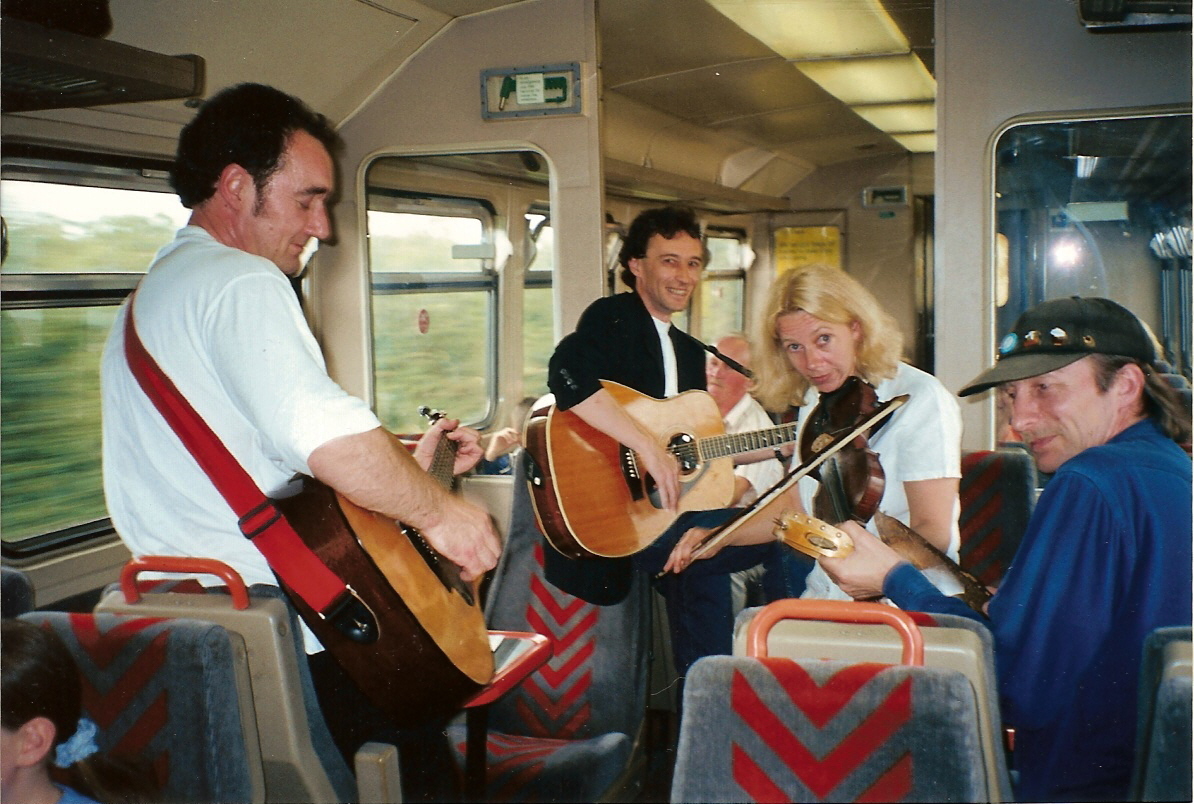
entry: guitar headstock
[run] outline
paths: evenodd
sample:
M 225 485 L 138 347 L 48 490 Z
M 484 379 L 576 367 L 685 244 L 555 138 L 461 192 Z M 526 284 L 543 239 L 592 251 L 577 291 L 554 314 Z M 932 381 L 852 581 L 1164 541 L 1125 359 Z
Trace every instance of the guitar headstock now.
M 426 405 L 418 407 L 418 413 L 422 416 L 428 419 L 429 423 L 433 423 L 446 416 L 446 414 L 443 410 L 433 409 Z
M 830 557 L 845 557 L 854 551 L 854 544 L 849 534 L 818 519 L 808 515 L 796 512 L 785 512 L 775 521 L 774 536 L 789 546 L 813 558 Z

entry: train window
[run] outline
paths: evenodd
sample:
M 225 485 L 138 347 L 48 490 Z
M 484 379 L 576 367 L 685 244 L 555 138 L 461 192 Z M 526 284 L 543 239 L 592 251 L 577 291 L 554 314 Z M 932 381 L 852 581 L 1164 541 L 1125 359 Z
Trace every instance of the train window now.
M 528 231 L 529 252 L 524 280 L 523 313 L 523 395 L 538 396 L 547 393 L 547 364 L 554 349 L 552 279 L 554 268 L 554 235 L 550 219 L 544 211 L 533 210 L 526 215 Z
M 995 243 L 992 247 L 997 308 L 996 331 L 1007 332 L 1021 312 L 1041 301 L 1072 295 L 1109 297 L 1127 306 L 1153 328 L 1174 371 L 1189 376 L 1191 327 L 1191 116 L 1181 113 L 1011 124 L 999 136 L 994 147 L 995 179 Z
M 700 301 L 701 332 L 706 339 L 716 339 L 727 333 L 741 331 L 744 325 L 745 271 L 748 249 L 745 243 L 745 233 L 735 231 L 710 229 L 705 232 L 709 259 L 703 274 Z
M 0 189 L 3 198 L 4 258 L 0 271 L 0 464 L 0 527 L 5 554 L 32 552 L 109 529 L 103 497 L 100 458 L 99 360 L 119 302 L 131 291 L 158 249 L 170 240 L 189 214 L 165 185 L 164 176 L 147 182 L 146 172 L 28 163 L 5 163 Z M 138 186 L 132 189 L 115 186 L 123 181 Z M 162 192 L 140 189 L 155 184 Z M 61 181 L 38 180 L 48 174 Z
M 392 431 L 418 433 L 426 427 L 418 412 L 421 405 L 442 409 L 451 416 L 473 424 L 486 420 L 490 413 L 494 382 L 496 272 L 492 213 L 484 203 L 467 199 L 417 198 L 375 189 L 370 192 L 367 219 L 372 292 L 374 399 L 377 415 Z

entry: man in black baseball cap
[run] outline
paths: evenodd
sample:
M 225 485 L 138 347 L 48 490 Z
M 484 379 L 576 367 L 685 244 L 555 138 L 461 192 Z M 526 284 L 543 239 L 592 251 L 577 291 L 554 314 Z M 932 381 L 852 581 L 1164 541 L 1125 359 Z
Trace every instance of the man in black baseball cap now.
M 1049 300 L 1025 312 L 1000 342 L 997 361 L 959 392 L 965 397 L 994 387 L 1041 470 L 1055 473 L 1039 499 L 1013 563 L 987 608 L 994 638 L 1003 721 L 1015 729 L 1016 799 L 1034 801 L 1128 800 L 1137 727 L 1137 689 L 1144 639 L 1156 628 L 1191 624 L 1191 459 L 1182 446 L 1190 441 L 1190 412 L 1154 369 L 1155 341 L 1134 314 L 1107 298 L 1073 298 Z M 847 558 L 820 561 L 837 583 L 858 599 L 884 594 L 903 609 L 977 616 L 964 603 L 941 595 L 919 572 L 863 529 L 846 523 L 856 548 Z
M 959 396 L 966 397 L 1002 383 L 1037 376 L 1061 368 L 1090 354 L 1118 355 L 1132 358 L 1149 365 L 1157 358 L 1153 340 L 1137 317 L 1121 305 L 1104 298 L 1083 298 L 1075 297 L 1047 301 L 1021 314 L 1013 330 L 1001 339 L 995 365 L 983 372 L 959 392 Z

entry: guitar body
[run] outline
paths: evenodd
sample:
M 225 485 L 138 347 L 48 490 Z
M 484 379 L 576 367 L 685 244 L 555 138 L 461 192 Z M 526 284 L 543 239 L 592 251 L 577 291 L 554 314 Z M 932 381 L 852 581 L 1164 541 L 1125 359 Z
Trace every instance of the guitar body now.
M 452 715 L 493 677 L 494 665 L 485 623 L 474 584 L 460 584 L 456 567 L 447 562 L 447 576 L 456 571 L 457 586 L 446 582 L 432 566 L 437 556 L 420 552 L 415 543 L 421 536 L 385 517 L 359 507 L 315 479 L 305 478 L 301 494 L 274 501 L 302 539 L 338 577 L 344 579 L 371 611 L 378 623 L 378 639 L 368 643 L 355 642 L 333 627 L 283 585 L 304 620 L 362 691 L 399 726 L 414 726 Z
M 732 457 L 721 457 L 682 467 L 680 504 L 676 513 L 659 507 L 650 479 L 639 474 L 634 456 L 616 441 L 588 424 L 572 411 L 560 411 L 553 406 L 533 411 L 526 427 L 525 445 L 532 463 L 528 481 L 538 523 L 553 547 L 571 558 L 628 556 L 647 547 L 673 522 L 678 512 L 726 507 L 732 501 L 734 484 Z M 659 401 L 617 383 L 602 381 L 604 386 L 632 417 L 657 436 L 659 444 L 666 446 L 724 434 L 724 424 L 714 399 L 704 391 L 690 391 Z

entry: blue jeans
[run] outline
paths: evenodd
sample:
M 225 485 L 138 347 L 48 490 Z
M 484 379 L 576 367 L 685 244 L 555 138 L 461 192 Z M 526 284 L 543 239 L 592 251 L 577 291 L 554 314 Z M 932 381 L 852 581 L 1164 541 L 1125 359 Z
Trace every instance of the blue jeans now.
M 655 588 L 665 597 L 676 669 L 683 676 L 696 660 L 706 655 L 727 655 L 731 653 L 734 621 L 730 577 L 732 573 L 762 564 L 764 568 L 763 589 L 767 601 L 800 596 L 814 561 L 777 542 L 765 544 L 724 548 L 711 558 L 695 561 L 680 574 L 670 573 L 654 581 Z M 690 527 L 717 527 L 732 517 L 739 509 L 718 509 L 684 513 L 650 546 L 633 557 L 634 567 L 654 578 L 661 570 L 674 546 Z

